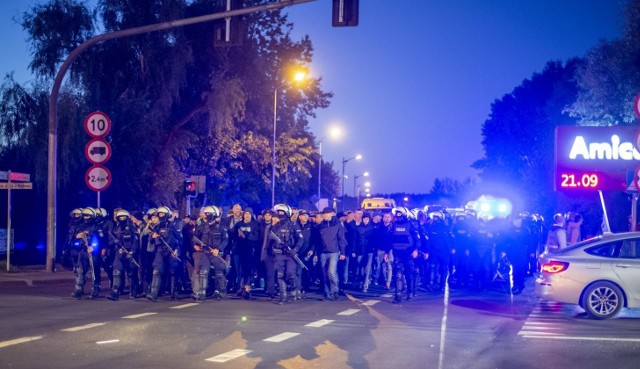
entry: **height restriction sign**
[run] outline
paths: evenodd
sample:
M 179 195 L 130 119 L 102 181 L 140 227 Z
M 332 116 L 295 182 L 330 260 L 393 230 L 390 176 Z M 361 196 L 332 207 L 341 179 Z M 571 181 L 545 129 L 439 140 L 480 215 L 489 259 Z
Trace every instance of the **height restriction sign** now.
M 106 189 L 110 184 L 111 180 L 111 173 L 107 168 L 100 165 L 94 165 L 87 170 L 85 177 L 85 181 L 88 187 L 94 191 L 102 191 Z
M 84 129 L 91 137 L 96 138 L 100 138 L 106 136 L 110 132 L 111 126 L 111 122 L 109 117 L 105 113 L 98 111 L 96 111 L 86 116 L 84 123 Z

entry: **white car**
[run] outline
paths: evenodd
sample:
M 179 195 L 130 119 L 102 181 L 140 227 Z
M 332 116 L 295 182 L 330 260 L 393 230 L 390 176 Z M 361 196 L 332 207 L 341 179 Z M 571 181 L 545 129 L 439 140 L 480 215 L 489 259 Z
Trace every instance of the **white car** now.
M 608 233 L 576 244 L 554 253 L 544 254 L 540 256 L 541 275 L 536 281 L 535 288 L 537 296 L 543 299 L 567 303 L 579 304 L 591 317 L 598 319 L 608 319 L 617 315 L 623 307 L 632 308 L 640 307 L 640 232 Z

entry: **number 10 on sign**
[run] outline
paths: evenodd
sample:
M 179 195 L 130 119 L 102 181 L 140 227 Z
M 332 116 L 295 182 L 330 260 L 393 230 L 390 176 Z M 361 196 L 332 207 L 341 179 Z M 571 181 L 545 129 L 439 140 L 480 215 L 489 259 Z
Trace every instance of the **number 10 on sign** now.
M 111 126 L 111 122 L 109 117 L 105 113 L 97 111 L 86 116 L 84 123 L 84 129 L 91 137 L 96 138 L 100 138 L 106 136 L 110 132 Z

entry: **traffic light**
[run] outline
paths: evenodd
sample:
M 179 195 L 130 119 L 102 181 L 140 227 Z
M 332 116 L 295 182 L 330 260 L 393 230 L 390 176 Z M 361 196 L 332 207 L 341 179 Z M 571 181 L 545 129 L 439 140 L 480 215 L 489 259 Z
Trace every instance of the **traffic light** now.
M 197 195 L 197 183 L 191 180 L 185 180 L 184 185 L 186 198 L 187 197 L 195 198 Z
M 358 26 L 359 14 L 359 0 L 333 0 L 332 17 L 332 27 Z

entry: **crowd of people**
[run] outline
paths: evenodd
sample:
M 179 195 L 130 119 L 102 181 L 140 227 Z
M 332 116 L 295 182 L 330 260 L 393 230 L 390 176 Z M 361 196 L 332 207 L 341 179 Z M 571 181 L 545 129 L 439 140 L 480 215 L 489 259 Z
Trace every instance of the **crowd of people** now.
M 102 271 L 108 276 L 110 289 L 106 298 L 116 301 L 127 291 L 130 298 L 144 297 L 155 302 L 162 294 L 176 300 L 180 294 L 190 293 L 196 302 L 204 302 L 208 298 L 225 299 L 230 292 L 249 300 L 259 293 L 281 304 L 306 298 L 308 292 L 320 292 L 326 300 L 337 300 L 345 289 L 367 292 L 373 284 L 394 293 L 393 303 L 412 299 L 419 290 L 437 292 L 444 290 L 445 286 L 483 290 L 497 277 L 513 276 L 512 293 L 522 293 L 526 276 L 535 272 L 537 256 L 544 249 L 547 234 L 540 216 L 523 213 L 505 218 L 480 217 L 472 210 L 450 213 L 439 211 L 413 211 L 405 207 L 396 207 L 390 212 L 370 212 L 361 210 L 338 212 L 329 207 L 317 212 L 294 209 L 284 203 L 257 213 L 236 203 L 226 214 L 217 206 L 204 206 L 197 217 L 180 217 L 177 211 L 162 206 L 142 212 L 115 209 L 111 218 L 105 209 L 81 208 L 72 210 L 67 241 L 63 254 L 63 264 L 73 268 L 76 276 L 73 297 L 81 299 L 89 276 L 93 285 L 90 298 L 99 298 Z

